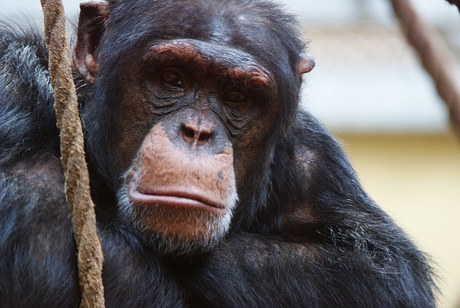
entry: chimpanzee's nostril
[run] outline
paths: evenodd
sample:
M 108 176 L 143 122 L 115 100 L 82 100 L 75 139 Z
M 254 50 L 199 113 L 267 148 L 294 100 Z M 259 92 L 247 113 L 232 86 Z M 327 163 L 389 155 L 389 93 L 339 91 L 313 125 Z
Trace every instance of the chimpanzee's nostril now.
M 195 136 L 195 131 L 189 126 L 185 124 L 182 124 L 182 128 L 181 126 L 183 136 L 186 141 L 193 141 Z
M 199 144 L 207 142 L 211 137 L 212 133 L 212 132 L 201 131 L 198 138 L 198 142 Z

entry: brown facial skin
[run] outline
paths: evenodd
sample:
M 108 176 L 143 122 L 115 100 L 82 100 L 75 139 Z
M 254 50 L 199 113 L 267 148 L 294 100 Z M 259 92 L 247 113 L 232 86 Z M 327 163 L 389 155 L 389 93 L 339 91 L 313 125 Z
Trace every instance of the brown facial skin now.
M 167 254 L 185 254 L 192 251 L 206 251 L 216 246 L 229 230 L 231 217 L 237 202 L 237 182 L 247 176 L 248 164 L 257 159 L 262 148 L 263 136 L 269 130 L 273 111 L 258 99 L 274 91 L 271 75 L 248 54 L 234 49 L 192 40 L 169 40 L 155 43 L 149 46 L 142 57 L 128 59 L 139 63 L 127 63 L 122 66 L 128 69 L 122 73 L 122 91 L 118 109 L 126 112 L 119 113 L 117 121 L 120 135 L 117 159 L 120 172 L 125 171 L 124 181 L 119 194 L 119 207 L 125 220 L 131 221 L 152 239 L 152 244 Z M 234 155 L 236 149 L 242 155 Z
M 254 116 L 261 113 L 256 101 L 251 98 L 259 91 L 270 85 L 270 76 L 245 54 L 232 50 L 213 50 L 214 46 L 190 40 L 179 40 L 158 43 L 149 48 L 143 59 L 144 70 L 139 73 L 142 80 L 136 80 L 133 89 L 126 97 L 131 99 L 122 101 L 139 110 L 132 114 L 152 114 L 152 119 L 160 110 L 165 116 L 150 129 L 125 177 L 126 192 L 129 203 L 121 202 L 124 213 L 129 213 L 140 226 L 155 238 L 154 242 L 159 243 L 161 251 L 170 251 L 176 254 L 185 253 L 192 250 L 205 250 L 214 247 L 223 237 L 229 229 L 231 216 L 237 201 L 236 186 L 236 169 L 247 161 L 241 160 L 235 164 L 234 147 L 245 147 L 248 157 L 256 154 L 257 141 L 249 138 L 243 142 L 235 142 L 243 131 L 250 131 L 249 120 L 259 129 L 265 125 Z M 121 141 L 122 153 L 133 148 L 133 135 L 128 132 Z M 244 165 L 240 169 L 248 169 Z
M 125 182 L 129 204 L 125 204 L 127 212 L 134 216 L 143 229 L 156 236 L 161 244 L 161 251 L 187 251 L 197 246 L 211 246 L 227 232 L 232 212 L 237 200 L 234 175 L 232 146 L 222 131 L 216 130 L 212 119 L 206 119 L 199 111 L 186 109 L 169 117 L 154 126 L 146 136 L 131 167 L 126 175 Z

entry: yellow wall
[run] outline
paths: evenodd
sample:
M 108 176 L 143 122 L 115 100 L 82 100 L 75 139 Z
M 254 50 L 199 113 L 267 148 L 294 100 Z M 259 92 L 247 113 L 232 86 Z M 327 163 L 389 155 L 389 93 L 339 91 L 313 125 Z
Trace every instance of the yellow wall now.
M 382 208 L 386 210 L 420 247 L 433 257 L 442 280 L 440 284 L 442 293 L 438 306 L 442 308 L 460 308 L 460 140 L 451 135 L 363 135 L 337 134 L 339 139 L 344 142 L 344 147 L 366 190 Z

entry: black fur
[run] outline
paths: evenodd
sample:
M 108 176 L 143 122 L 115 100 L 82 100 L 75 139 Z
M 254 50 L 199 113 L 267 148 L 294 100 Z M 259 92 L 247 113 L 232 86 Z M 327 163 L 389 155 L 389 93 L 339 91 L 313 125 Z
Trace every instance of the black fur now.
M 448 2 L 455 5 L 460 9 L 460 1 L 456 0 L 447 0 Z
M 264 1 L 214 0 L 213 9 L 204 10 L 206 1 L 133 1 L 112 2 L 111 28 L 117 35 L 105 37 L 100 47 L 105 57 L 99 82 L 93 87 L 76 77 L 86 137 L 94 200 L 97 208 L 99 233 L 105 257 L 103 277 L 107 307 L 434 307 L 436 289 L 431 268 L 425 257 L 395 224 L 363 191 L 353 170 L 336 141 L 308 112 L 297 109 L 301 81 L 294 72 L 304 46 L 299 40 L 292 17 L 281 12 L 276 6 Z M 273 99 L 284 106 L 266 143 L 263 156 L 252 165 L 251 176 L 238 186 L 240 200 L 227 238 L 210 253 L 178 257 L 163 257 L 152 249 L 143 238 L 120 220 L 116 207 L 116 191 L 120 175 L 113 166 L 116 140 L 116 124 L 110 119 L 114 112 L 106 104 L 117 100 L 116 81 L 120 64 L 144 42 L 166 34 L 206 40 L 206 20 L 212 20 L 217 14 L 229 16 L 247 12 L 259 17 L 249 28 L 234 29 L 234 45 L 252 54 L 274 73 L 280 90 Z M 42 35 L 33 29 L 20 30 L 3 25 L 0 29 L 0 307 L 77 307 L 80 300 L 72 228 L 65 199 L 62 170 L 59 161 L 58 138 L 47 66 L 47 55 Z M 183 20 L 183 28 L 176 28 L 173 34 L 168 20 Z M 188 16 L 192 6 L 202 7 L 202 15 Z M 257 29 L 272 28 L 270 41 Z M 147 23 L 157 23 L 154 32 Z

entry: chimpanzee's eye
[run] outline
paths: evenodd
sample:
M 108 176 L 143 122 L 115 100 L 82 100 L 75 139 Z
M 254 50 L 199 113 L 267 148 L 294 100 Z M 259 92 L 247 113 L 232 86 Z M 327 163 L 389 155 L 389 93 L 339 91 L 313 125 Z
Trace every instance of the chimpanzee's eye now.
M 161 73 L 160 78 L 162 82 L 168 85 L 179 88 L 184 88 L 184 84 L 182 78 L 180 74 L 174 70 L 170 69 L 167 69 Z
M 243 103 L 247 101 L 247 98 L 246 93 L 239 88 L 234 86 L 231 86 L 224 91 L 223 98 L 225 101 L 235 103 Z

